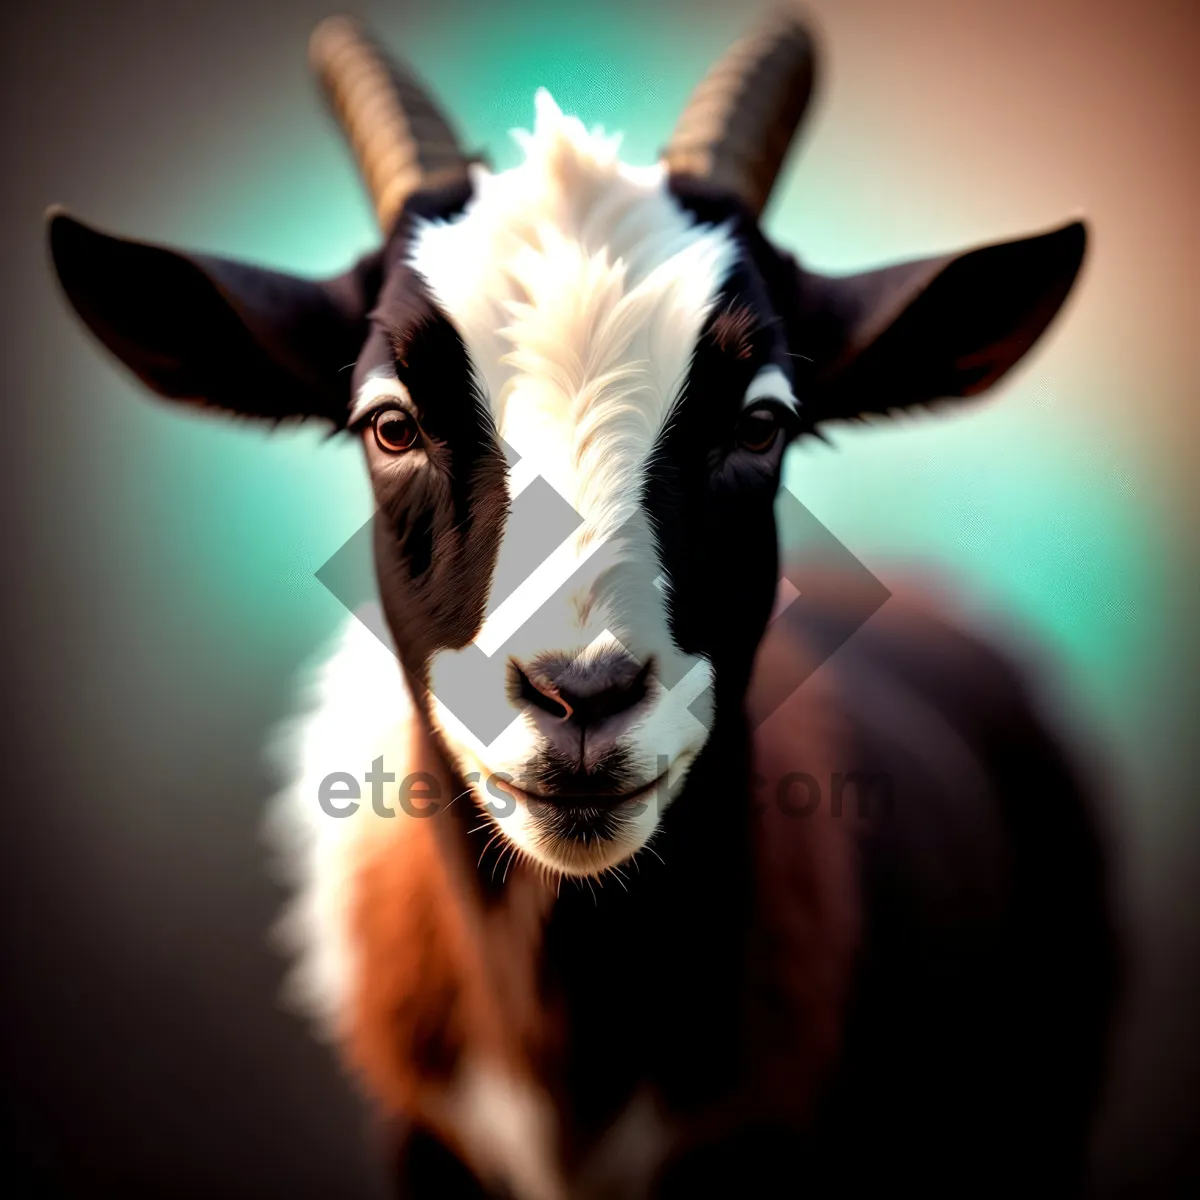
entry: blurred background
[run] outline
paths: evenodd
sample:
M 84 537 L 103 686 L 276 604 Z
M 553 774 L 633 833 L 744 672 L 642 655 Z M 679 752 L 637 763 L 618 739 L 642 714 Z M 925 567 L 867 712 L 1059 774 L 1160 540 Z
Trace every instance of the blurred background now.
M 289 708 L 293 681 L 345 615 L 312 574 L 370 514 L 357 452 L 305 431 L 274 435 L 152 403 L 71 320 L 47 269 L 40 214 L 55 201 L 102 227 L 309 274 L 337 271 L 376 240 L 371 211 L 306 67 L 306 36 L 335 0 L 5 4 L 2 9 L 3 208 L 4 552 L 7 772 L 3 844 L 5 1171 L 25 1196 L 380 1195 L 357 1102 L 330 1057 L 276 1001 L 283 966 L 264 939 L 281 899 L 264 868 L 259 816 L 273 788 L 260 748 Z M 1120 904 L 1133 966 L 1096 1153 L 1097 1195 L 1174 1196 L 1200 1183 L 1200 780 L 1197 611 L 1200 546 L 1196 145 L 1200 11 L 1190 0 L 811 0 L 825 55 L 818 99 L 766 217 L 767 230 L 821 270 L 847 270 L 1036 230 L 1081 213 L 1092 222 L 1092 252 L 1079 288 L 1046 340 L 992 400 L 946 414 L 846 432 L 793 452 L 787 479 L 796 496 L 877 575 L 932 563 L 983 620 L 1051 653 L 1064 706 L 1098 749 L 1092 765 L 1108 785 Z M 348 5 L 415 63 L 498 168 L 518 161 L 507 130 L 531 124 L 533 89 L 544 84 L 567 111 L 625 133 L 626 160 L 652 162 L 691 88 L 759 6 L 708 0 L 606 0 L 598 3 L 415 1 Z

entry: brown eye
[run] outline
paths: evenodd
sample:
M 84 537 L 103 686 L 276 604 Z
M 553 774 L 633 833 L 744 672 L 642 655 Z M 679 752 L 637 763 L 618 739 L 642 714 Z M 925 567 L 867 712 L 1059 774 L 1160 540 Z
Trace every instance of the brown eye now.
M 765 453 L 774 443 L 780 427 L 779 421 L 775 413 L 764 407 L 745 412 L 740 419 L 737 432 L 738 442 L 741 447 L 755 453 Z
M 416 421 L 406 413 L 398 409 L 390 408 L 378 411 L 373 420 L 373 428 L 376 441 L 380 448 L 389 453 L 398 454 L 410 449 L 417 443 L 419 431 Z

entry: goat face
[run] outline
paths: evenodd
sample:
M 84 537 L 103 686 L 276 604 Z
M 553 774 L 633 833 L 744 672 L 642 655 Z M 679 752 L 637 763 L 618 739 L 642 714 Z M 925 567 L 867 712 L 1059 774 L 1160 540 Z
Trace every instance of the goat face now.
M 528 853 L 560 870 L 602 870 L 638 849 L 703 744 L 717 704 L 736 706 L 775 588 L 773 497 L 786 440 L 799 424 L 784 341 L 731 228 L 697 222 L 669 192 L 663 170 L 631 171 L 618 161 L 609 142 L 559 113 L 543 93 L 524 165 L 503 176 L 478 175 L 466 210 L 449 222 L 415 223 L 405 236 L 405 269 L 389 273 L 357 371 L 350 426 L 360 431 L 380 512 L 376 548 L 384 609 L 410 678 L 419 684 L 429 720 L 462 772 L 505 781 L 516 807 L 500 825 Z
M 824 422 L 982 391 L 1011 367 L 1041 333 L 1067 294 L 1083 257 L 1081 224 L 1038 237 L 836 279 L 807 272 L 765 239 L 756 221 L 809 88 L 811 43 L 790 18 L 739 53 L 737 72 L 757 72 L 751 89 L 720 67 L 714 76 L 731 94 L 727 125 L 713 133 L 711 85 L 657 167 L 634 169 L 618 161 L 615 142 L 587 132 L 542 93 L 523 165 L 497 176 L 467 161 L 429 100 L 402 68 L 381 69 L 379 53 L 343 22 L 318 35 L 316 56 L 363 161 L 388 236 L 384 248 L 338 279 L 316 282 L 104 236 L 56 213 L 50 229 L 55 262 L 69 299 L 97 335 L 160 394 L 265 417 L 319 417 L 360 436 L 376 497 L 375 552 L 382 604 L 404 670 L 431 732 L 467 782 L 501 779 L 516 805 L 496 824 L 525 853 L 559 872 L 595 874 L 643 847 L 715 727 L 736 717 L 777 581 L 773 500 L 787 443 Z M 393 109 L 361 95 L 384 85 L 396 88 Z M 422 121 L 387 124 L 417 97 Z M 766 96 L 768 115 L 743 107 Z M 409 125 L 437 135 L 414 142 Z

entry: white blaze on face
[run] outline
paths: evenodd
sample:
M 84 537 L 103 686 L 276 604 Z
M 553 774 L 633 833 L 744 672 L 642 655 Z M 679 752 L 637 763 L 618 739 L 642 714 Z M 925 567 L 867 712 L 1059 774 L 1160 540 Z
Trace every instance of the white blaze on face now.
M 498 175 L 476 171 L 474 199 L 458 221 L 423 226 L 414 239 L 412 262 L 461 333 L 486 392 L 501 436 L 522 458 L 509 477 L 513 498 L 539 474 L 577 511 L 583 523 L 488 619 L 475 644 L 496 660 L 545 653 L 587 654 L 615 639 L 642 662 L 651 654 L 675 688 L 656 688 L 657 702 L 626 740 L 638 774 L 653 780 L 662 755 L 673 764 L 699 751 L 705 728 L 686 708 L 711 680 L 708 662 L 683 655 L 671 639 L 652 532 L 640 502 L 646 462 L 684 378 L 701 329 L 737 252 L 727 231 L 695 225 L 667 193 L 663 168 L 633 169 L 618 162 L 617 139 L 586 131 L 578 119 L 565 117 L 542 90 L 533 134 L 515 133 L 527 156 L 522 166 Z M 518 773 L 538 747 L 533 728 L 520 718 L 489 746 L 483 746 L 443 708 L 440 713 L 447 735 L 485 770 Z M 432 691 L 436 695 L 440 654 L 431 665 Z

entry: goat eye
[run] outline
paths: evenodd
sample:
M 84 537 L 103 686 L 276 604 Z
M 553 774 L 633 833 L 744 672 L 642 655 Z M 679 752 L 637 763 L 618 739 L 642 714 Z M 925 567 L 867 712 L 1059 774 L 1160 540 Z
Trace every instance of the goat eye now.
M 740 419 L 737 432 L 738 444 L 743 448 L 755 453 L 764 453 L 770 449 L 776 439 L 780 426 L 777 415 L 765 407 L 746 411 Z
M 380 448 L 386 452 L 395 454 L 404 452 L 412 448 L 417 442 L 419 430 L 416 421 L 406 413 L 398 409 L 391 408 L 378 411 L 373 419 L 373 428 L 376 441 Z

